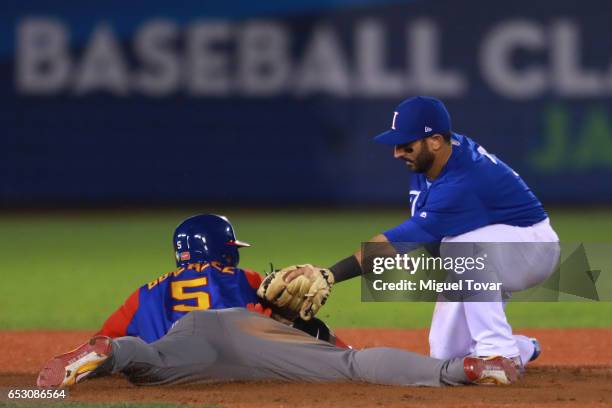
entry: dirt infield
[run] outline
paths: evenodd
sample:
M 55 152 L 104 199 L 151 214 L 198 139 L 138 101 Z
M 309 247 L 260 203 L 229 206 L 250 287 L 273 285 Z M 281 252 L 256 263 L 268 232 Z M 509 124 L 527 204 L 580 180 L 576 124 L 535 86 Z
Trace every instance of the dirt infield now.
M 507 406 L 516 407 L 612 407 L 612 329 L 576 330 L 527 330 L 522 333 L 540 338 L 543 346 L 542 358 L 530 366 L 524 379 L 518 384 L 507 387 L 485 387 L 425 388 L 380 386 L 364 384 L 325 384 L 237 383 L 157 387 L 134 387 L 121 377 L 104 378 L 84 383 L 70 390 L 70 401 L 99 402 L 159 402 L 230 407 L 368 407 L 372 406 L 399 407 L 433 407 Z M 33 387 L 37 371 L 48 358 L 71 348 L 89 337 L 90 332 L 0 332 L 0 389 Z M 356 348 L 385 345 L 403 348 L 423 353 L 427 353 L 427 334 L 425 330 L 339 329 L 338 334 Z

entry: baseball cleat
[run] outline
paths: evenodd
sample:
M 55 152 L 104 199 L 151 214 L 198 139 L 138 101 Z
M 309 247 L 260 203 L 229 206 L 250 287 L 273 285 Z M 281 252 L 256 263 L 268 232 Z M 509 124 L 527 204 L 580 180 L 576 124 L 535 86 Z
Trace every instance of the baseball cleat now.
M 536 338 L 530 338 L 530 339 L 534 346 L 534 351 L 532 355 L 529 360 L 529 362 L 536 360 L 540 355 L 541 353 L 541 346 L 539 342 Z
M 476 357 L 466 357 L 464 360 L 464 371 L 469 380 L 473 383 L 478 384 L 483 384 L 504 385 L 513 383 L 517 381 L 520 375 L 519 370 L 515 363 L 510 359 L 499 356 L 480 358 Z
M 110 337 L 102 336 L 96 336 L 70 352 L 57 356 L 47 362 L 40 372 L 37 381 L 37 386 L 41 388 L 60 388 L 73 385 L 82 381 L 89 377 L 95 369 L 110 357 L 112 350 L 112 343 Z

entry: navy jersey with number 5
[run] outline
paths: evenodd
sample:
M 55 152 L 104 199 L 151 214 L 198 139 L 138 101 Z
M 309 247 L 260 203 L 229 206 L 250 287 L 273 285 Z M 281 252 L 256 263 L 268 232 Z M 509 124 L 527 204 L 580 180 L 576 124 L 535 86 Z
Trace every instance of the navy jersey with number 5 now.
M 98 334 L 111 337 L 136 336 L 149 343 L 159 339 L 167 333 L 174 323 L 187 313 L 195 310 L 220 309 L 235 307 L 246 307 L 249 303 L 258 303 L 256 291 L 262 280 L 260 274 L 249 270 L 209 263 L 193 263 L 161 276 L 137 289 L 116 312 L 109 317 Z
M 451 139 L 452 153 L 447 163 L 438 177 L 430 183 L 424 174 L 414 174 L 412 178 L 410 194 L 412 216 L 402 224 L 383 233 L 390 242 L 405 242 L 424 243 L 439 242 L 443 237 L 459 235 L 487 225 L 500 224 L 523 227 L 535 224 L 546 219 L 547 215 L 542 205 L 518 174 L 507 165 L 466 136 L 453 134 Z

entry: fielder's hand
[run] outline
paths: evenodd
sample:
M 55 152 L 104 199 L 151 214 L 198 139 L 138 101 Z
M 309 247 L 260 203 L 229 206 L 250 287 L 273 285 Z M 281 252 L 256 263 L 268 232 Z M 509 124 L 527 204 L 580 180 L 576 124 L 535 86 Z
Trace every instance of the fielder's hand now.
M 293 265 L 272 273 L 265 277 L 257 292 L 257 295 L 278 308 L 288 310 L 299 314 L 303 320 L 308 320 L 312 318 L 325 303 L 330 293 L 331 287 L 334 282 L 333 274 L 327 269 L 316 267 L 309 264 L 303 265 Z M 289 274 L 291 274 L 291 280 L 287 279 Z

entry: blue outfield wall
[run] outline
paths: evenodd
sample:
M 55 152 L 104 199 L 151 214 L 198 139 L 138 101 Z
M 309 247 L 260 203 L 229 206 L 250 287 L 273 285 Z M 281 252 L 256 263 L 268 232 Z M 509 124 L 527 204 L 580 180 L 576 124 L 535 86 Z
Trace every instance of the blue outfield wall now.
M 518 171 L 545 203 L 612 203 L 612 48 L 611 2 L 604 1 L 518 1 L 495 4 L 485 1 L 360 1 L 234 2 L 230 3 L 188 1 L 170 10 L 162 1 L 67 3 L 37 0 L 5 3 L 0 18 L 0 203 L 5 206 L 153 204 L 200 204 L 213 201 L 246 206 L 273 204 L 407 204 L 409 174 L 387 147 L 374 145 L 370 138 L 389 127 L 395 105 L 404 98 L 422 93 L 442 98 L 451 112 L 454 130 L 471 136 Z

